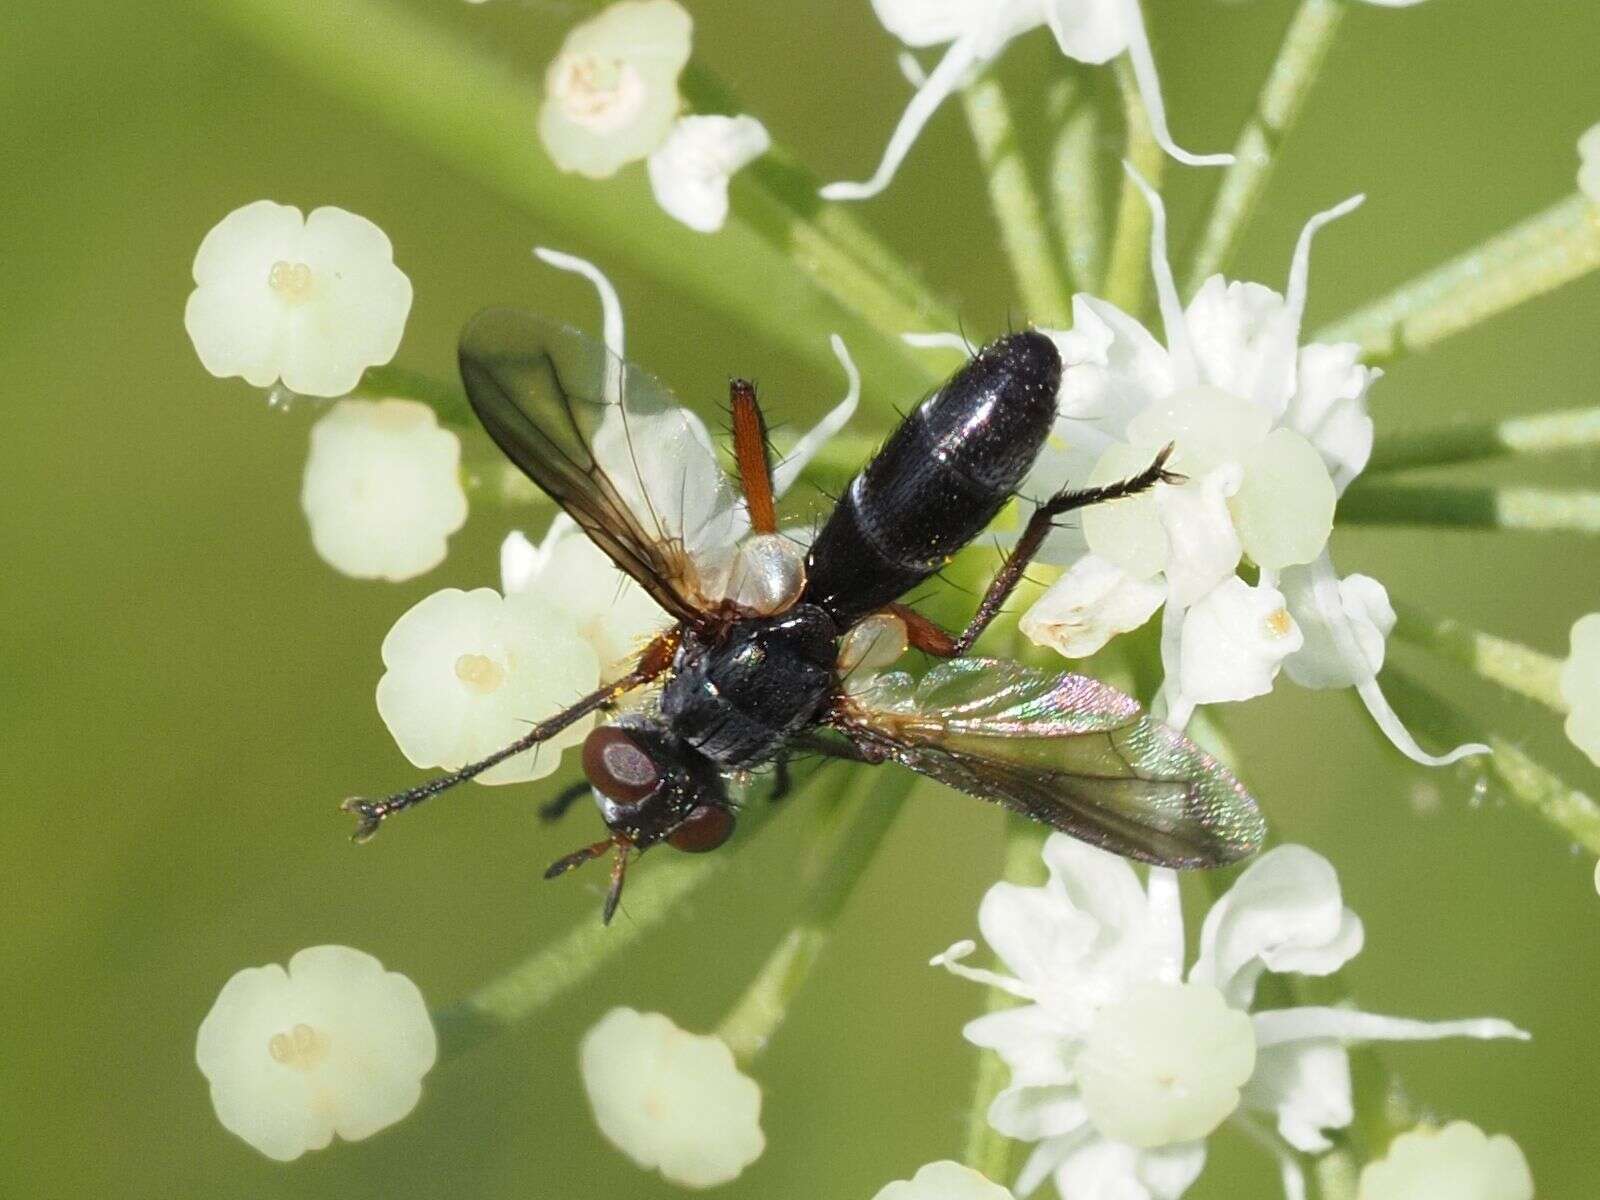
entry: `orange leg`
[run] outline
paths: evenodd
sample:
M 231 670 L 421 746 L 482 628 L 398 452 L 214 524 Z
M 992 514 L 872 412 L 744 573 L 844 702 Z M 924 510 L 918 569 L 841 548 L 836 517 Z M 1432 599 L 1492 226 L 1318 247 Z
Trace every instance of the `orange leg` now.
M 758 403 L 754 385 L 748 381 L 735 379 L 730 382 L 730 402 L 733 428 L 735 456 L 748 508 L 752 531 L 756 533 L 777 533 L 777 522 L 765 422 Z

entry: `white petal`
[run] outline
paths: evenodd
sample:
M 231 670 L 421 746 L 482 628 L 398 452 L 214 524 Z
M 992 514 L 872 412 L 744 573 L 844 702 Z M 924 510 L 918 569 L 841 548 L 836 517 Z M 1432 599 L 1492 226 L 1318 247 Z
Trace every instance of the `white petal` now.
M 732 175 L 768 150 L 772 142 L 764 126 L 752 116 L 697 115 L 680 118 L 663 144 L 648 158 L 648 172 L 655 198 L 667 213 L 695 231 L 710 233 L 722 228 L 729 208 L 728 187 Z
M 1166 567 L 1170 544 L 1157 503 L 1162 493 L 1172 490 L 1172 485 L 1161 483 L 1149 491 L 1108 503 L 1093 505 L 1081 511 L 1083 535 L 1091 552 L 1138 579 L 1151 579 Z M 1103 452 L 1085 481 L 1085 486 L 1094 487 L 1115 483 L 1148 468 L 1155 454 L 1154 449 L 1115 442 Z
M 842 430 L 854 414 L 859 402 L 861 386 L 861 376 L 842 338 L 836 334 L 830 336 L 830 344 L 846 375 L 847 391 L 843 399 L 794 445 L 791 450 L 773 470 L 773 489 L 776 496 L 782 497 L 800 476 L 806 466 L 830 439 Z
M 872 0 L 872 8 L 880 23 L 895 37 L 906 45 L 919 48 L 943 44 L 976 31 L 988 20 L 995 6 L 993 0 Z
M 1270 288 L 1257 283 L 1232 281 L 1216 274 L 1204 282 L 1184 313 L 1204 381 L 1262 409 L 1271 417 L 1281 413 L 1293 390 L 1295 345 L 1286 314 L 1284 298 Z
M 1172 602 L 1181 607 L 1191 606 L 1233 576 L 1243 552 L 1228 500 L 1238 491 L 1244 476 L 1238 465 L 1228 464 L 1216 468 L 1204 477 L 1180 486 L 1163 485 L 1153 489 L 1154 505 L 1169 544 L 1164 569 Z
M 946 1160 L 925 1165 L 908 1181 L 896 1181 L 885 1186 L 874 1195 L 873 1200 L 1013 1200 L 1010 1190 L 990 1181 L 980 1173 L 953 1161 Z
M 1259 1048 L 1255 1070 L 1244 1090 L 1244 1105 L 1274 1118 L 1278 1132 L 1287 1143 L 1303 1153 L 1322 1153 L 1332 1146 L 1324 1131 L 1345 1128 L 1353 1121 L 1353 1095 L 1348 1052 L 1339 1041 L 1312 1039 Z
M 1321 1007 L 1300 1007 L 1259 1012 L 1252 1016 L 1259 1046 L 1268 1047 L 1310 1039 L 1335 1039 L 1347 1043 L 1374 1041 L 1421 1041 L 1460 1037 L 1478 1040 L 1528 1040 L 1530 1035 L 1509 1022 L 1498 1018 L 1483 1018 L 1441 1021 L 1426 1021 L 1359 1012 L 1353 1009 Z
M 312 289 L 308 300 L 290 306 L 281 380 L 288 389 L 303 395 L 340 396 L 354 389 L 366 367 L 388 363 L 398 348 L 412 302 L 412 285 L 395 263 L 389 238 L 370 220 L 334 207 L 321 207 L 309 214 L 297 259 L 311 270 Z
M 1421 765 L 1443 766 L 1473 755 L 1488 753 L 1490 748 L 1480 743 L 1465 743 L 1442 756 L 1430 755 L 1419 746 L 1386 699 L 1375 677 L 1382 660 L 1377 647 L 1394 623 L 1393 611 L 1375 581 L 1352 588 L 1347 597 L 1336 575 L 1327 550 L 1309 566 L 1285 570 L 1282 579 L 1294 618 L 1309 628 L 1313 654 L 1295 663 L 1290 676 L 1305 686 L 1320 687 L 1340 686 L 1343 680 L 1355 686 L 1370 715 L 1396 748 Z
M 1337 581 L 1338 608 L 1331 618 L 1321 607 L 1318 591 L 1325 571 L 1331 573 L 1331 561 L 1287 568 L 1278 578 L 1290 611 L 1305 634 L 1305 645 L 1285 662 L 1286 673 L 1299 685 L 1312 688 L 1349 687 L 1375 676 L 1384 663 L 1386 639 L 1397 619 L 1381 582 L 1363 575 L 1352 575 Z
M 1135 940 L 1145 944 L 1148 934 L 1149 898 L 1127 860 L 1060 833 L 1052 833 L 1046 840 L 1043 855 L 1049 875 L 1049 887 L 1075 909 L 1091 916 L 1101 928 L 1102 936 L 1117 940 Z
M 962 1029 L 963 1037 L 974 1046 L 994 1050 L 1013 1070 L 1012 1085 L 1030 1088 L 1063 1086 L 1071 1082 L 1078 1045 L 1077 1032 L 1061 1014 L 1040 1004 L 1029 1003 L 987 1013 L 968 1022 Z M 951 957 L 940 956 L 947 967 Z
M 426 597 L 400 618 L 383 641 L 382 656 L 387 669 L 377 685 L 378 710 L 403 753 L 415 766 L 454 768 L 486 756 L 516 740 L 532 722 L 547 717 L 599 686 L 600 664 L 594 649 L 560 610 L 528 593 L 505 598 L 487 587 L 468 593 L 449 588 Z M 562 748 L 580 742 L 594 722 L 586 718 L 545 743 L 494 767 L 477 777 L 479 783 L 509 783 L 541 778 L 557 769 Z
M 590 1029 L 580 1044 L 579 1061 L 585 1089 L 601 1133 L 641 1168 L 658 1170 L 667 1181 L 686 1187 L 705 1188 L 731 1181 L 760 1156 L 766 1144 L 759 1123 L 762 1093 L 755 1082 L 740 1072 L 727 1045 L 715 1037 L 687 1033 L 663 1015 L 615 1007 Z
M 1177 872 L 1170 869 L 1151 866 L 1147 879 L 1148 911 L 1153 945 L 1158 948 L 1161 958 L 1158 977 L 1162 982 L 1176 982 L 1181 979 L 1184 955 L 1184 925 Z
M 1260 585 L 1252 587 L 1234 575 L 1221 583 L 1188 610 L 1183 619 L 1179 685 L 1183 696 L 1192 704 L 1242 700 L 1269 692 L 1282 660 L 1301 646 L 1303 637 L 1284 606 L 1284 597 L 1276 589 Z
M 1018 1086 L 1015 1081 L 998 1095 L 987 1110 L 986 1118 L 990 1126 L 1007 1137 L 1023 1141 L 1037 1141 L 1069 1134 L 1083 1126 L 1089 1117 L 1077 1087 L 1060 1084 L 1045 1086 Z
M 1198 155 L 1185 151 L 1176 145 L 1169 132 L 1156 67 L 1137 0 L 1124 0 L 1124 33 L 1128 40 L 1128 51 L 1141 97 L 1144 102 L 1152 133 L 1157 143 L 1174 159 L 1191 166 L 1232 165 L 1235 156 L 1228 153 Z
M 1105 63 L 1128 48 L 1129 38 L 1126 8 L 1121 0 L 1046 0 L 1045 6 L 1047 22 L 1064 54 L 1080 62 L 1092 64 Z
M 1588 129 L 1579 139 L 1577 144 L 1580 161 L 1580 167 L 1577 179 L 1579 190 L 1595 204 L 1600 205 L 1600 123 Z
M 1084 555 L 1025 612 L 1019 621 L 1019 630 L 1036 644 L 1052 648 L 1066 657 L 1085 657 L 1098 651 L 1116 635 L 1142 626 L 1162 603 L 1167 592 L 1159 580 L 1138 580 L 1118 566 L 1092 554 Z
M 959 333 L 949 332 L 931 332 L 925 333 L 909 332 L 901 335 L 903 341 L 916 348 L 948 350 L 969 358 L 974 350 L 965 337 Z
M 1170 394 L 1179 384 L 1168 351 L 1136 320 L 1109 303 L 1081 293 L 1073 299 L 1073 329 L 1056 339 L 1064 363 L 1070 368 L 1064 372 L 1060 400 L 1061 417 L 1077 424 L 1064 427 L 1059 419 L 1055 432 L 1070 443 L 1076 434 L 1093 430 L 1102 438 L 1123 439 L 1129 422 L 1152 402 Z
M 1284 845 L 1270 850 L 1255 860 L 1209 911 L 1202 927 L 1198 958 L 1190 978 L 1211 982 L 1238 1007 L 1249 1007 L 1262 969 L 1324 976 L 1340 968 L 1361 949 L 1363 934 L 1359 918 L 1343 904 L 1337 873 L 1325 858 L 1302 845 Z
M 877 195 L 885 189 L 937 108 L 965 79 L 969 71 L 981 61 L 977 39 L 971 35 L 965 35 L 952 43 L 924 85 L 917 90 L 892 134 L 879 165 L 870 179 L 864 182 L 836 182 L 823 187 L 819 193 L 826 200 L 861 200 Z
M 463 526 L 469 509 L 459 476 L 460 445 L 455 433 L 439 427 L 432 409 L 412 400 L 343 400 L 331 408 L 311 429 L 311 446 L 302 483 L 301 500 L 317 553 L 334 568 L 353 577 L 403 581 L 429 571 L 445 558 L 447 537 Z
M 1275 571 L 1312 561 L 1322 552 L 1331 533 L 1337 496 L 1335 486 L 1319 453 L 1308 440 L 1292 430 L 1279 427 L 1241 459 L 1243 480 L 1228 506 L 1246 553 L 1264 571 Z
M 1125 171 L 1138 187 L 1151 212 L 1150 257 L 1152 273 L 1172 364 L 1175 389 L 1187 388 L 1202 381 L 1167 250 L 1166 230 L 1167 216 L 1160 195 L 1128 161 L 1123 163 Z M 1138 0 L 1126 0 L 1135 5 Z
M 617 291 L 607 276 L 592 262 L 574 255 L 537 245 L 532 252 L 540 260 L 558 269 L 581 275 L 595 287 L 602 311 L 602 337 L 606 349 L 618 360 L 625 359 L 625 329 L 623 312 Z M 621 381 L 607 380 L 606 403 L 618 403 L 616 391 Z
M 1564 729 L 1568 738 L 1596 764 L 1600 767 L 1600 613 L 1590 613 L 1580 618 L 1572 625 L 1569 635 L 1569 654 L 1563 666 L 1560 679 L 1561 694 L 1569 709 Z
M 1293 256 L 1286 291 L 1285 311 L 1288 324 L 1287 338 L 1291 355 L 1298 342 L 1309 290 L 1310 251 L 1315 234 L 1326 225 L 1353 211 L 1364 203 L 1365 195 L 1358 194 L 1309 218 L 1299 235 Z
M 437 1039 L 421 993 L 406 976 L 387 971 L 371 956 L 344 946 L 317 946 L 297 952 L 286 969 L 276 965 L 239 971 L 224 987 L 197 1034 L 196 1061 L 210 1083 L 213 1102 L 222 1124 L 268 1156 L 283 1162 L 327 1145 L 336 1133 L 349 1141 L 366 1137 L 406 1117 L 420 1098 L 421 1080 L 435 1063 Z
M 1108 1139 L 1147 1148 L 1183 1143 L 1208 1136 L 1239 1106 L 1240 1090 L 1255 1068 L 1255 1036 L 1248 1014 L 1227 1004 L 1219 990 L 1205 983 L 1144 983 L 1135 985 L 1121 1002 L 1103 1007 L 1089 1031 L 1075 1067 L 1084 1104 L 1095 1127 Z
M 1043 887 L 1025 887 L 1002 881 L 993 885 L 985 894 L 979 907 L 979 926 L 984 937 L 1006 968 L 1018 979 L 1034 989 L 1077 971 L 1100 930 L 1099 923 L 1088 915 L 1062 903 L 1059 895 Z
M 1304 435 L 1321 454 L 1340 494 L 1364 468 L 1371 455 L 1374 433 L 1366 402 L 1367 391 L 1383 372 L 1359 364 L 1360 347 L 1354 344 L 1327 345 L 1315 343 L 1300 348 L 1295 391 L 1283 416 L 1284 425 Z
M 1419 1129 L 1400 1135 L 1391 1143 L 1383 1159 L 1364 1166 L 1358 1184 L 1358 1200 L 1534 1200 L 1534 1184 L 1526 1158 L 1515 1142 L 1506 1135 L 1486 1136 L 1483 1131 L 1465 1121 L 1454 1121 L 1439 1129 Z
M 1062 1200 L 1175 1200 L 1184 1193 L 1199 1175 L 1205 1164 L 1205 1142 L 1201 1141 L 1149 1150 L 1141 1150 L 1115 1142 L 1095 1139 L 1080 1145 L 1061 1163 L 1056 1172 L 1056 1184 Z

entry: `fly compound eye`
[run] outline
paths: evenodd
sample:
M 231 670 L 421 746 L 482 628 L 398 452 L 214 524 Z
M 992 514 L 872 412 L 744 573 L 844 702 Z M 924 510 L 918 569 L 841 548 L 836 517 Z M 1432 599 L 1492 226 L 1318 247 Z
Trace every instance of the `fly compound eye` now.
M 669 844 L 680 851 L 700 853 L 716 849 L 725 843 L 733 832 L 735 821 L 732 811 L 719 805 L 703 804 L 695 807 L 668 838 Z
M 604 796 L 623 804 L 637 804 L 653 794 L 659 787 L 662 777 L 653 759 L 625 730 L 615 726 L 601 726 L 591 731 L 585 739 L 582 755 L 583 769 L 591 785 Z

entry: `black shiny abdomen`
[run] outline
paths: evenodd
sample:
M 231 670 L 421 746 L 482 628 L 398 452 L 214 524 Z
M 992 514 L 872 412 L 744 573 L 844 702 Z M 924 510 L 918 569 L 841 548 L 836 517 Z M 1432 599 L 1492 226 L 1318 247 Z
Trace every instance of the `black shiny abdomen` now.
M 1048 336 L 1032 331 L 1007 336 L 987 346 L 905 419 L 874 458 L 852 481 L 810 549 L 805 600 L 824 609 L 841 629 L 894 600 L 930 576 L 989 524 L 1029 471 L 1055 420 L 1061 373 L 1060 356 Z
M 661 713 L 677 736 L 723 767 L 740 767 L 768 760 L 790 735 L 813 723 L 821 705 L 834 689 L 839 629 L 823 609 L 804 603 L 777 617 L 741 621 L 714 643 L 702 642 L 691 634 L 682 643 L 661 699 Z

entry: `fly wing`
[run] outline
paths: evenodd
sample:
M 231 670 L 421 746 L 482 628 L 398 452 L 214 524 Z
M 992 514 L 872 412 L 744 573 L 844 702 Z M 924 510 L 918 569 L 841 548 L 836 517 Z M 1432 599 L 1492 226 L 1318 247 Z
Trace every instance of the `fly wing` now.
M 720 569 L 740 529 L 741 513 L 703 422 L 680 406 L 665 386 L 648 373 L 613 356 L 598 340 L 519 310 L 501 308 L 478 313 L 463 330 L 459 346 L 460 367 L 469 400 L 488 433 L 510 459 L 564 509 L 587 535 L 675 619 L 693 621 L 708 607 L 709 579 Z
M 1125 857 L 1164 866 L 1188 868 L 1218 866 L 1253 854 L 1262 844 L 1266 828 L 1253 800 L 1228 770 L 1177 731 L 1144 715 L 1135 701 L 1114 688 L 1085 676 L 1044 672 L 1007 661 L 963 658 L 939 665 L 915 686 L 904 676 L 884 676 L 878 686 L 845 701 L 845 729 L 879 747 L 900 764 Z

